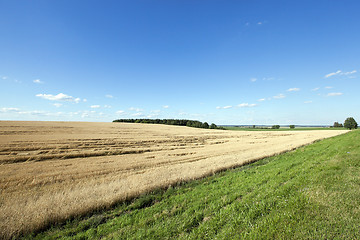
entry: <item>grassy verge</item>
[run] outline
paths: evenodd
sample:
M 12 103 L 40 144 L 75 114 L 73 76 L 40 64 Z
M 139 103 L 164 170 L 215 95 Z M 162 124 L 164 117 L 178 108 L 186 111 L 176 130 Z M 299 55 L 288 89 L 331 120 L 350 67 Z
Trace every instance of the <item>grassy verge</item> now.
M 317 127 L 297 127 L 293 129 L 291 129 L 288 127 L 283 127 L 278 129 L 264 128 L 256 128 L 238 127 L 224 127 L 224 129 L 228 130 L 247 131 L 296 131 L 321 130 L 347 130 L 344 128 L 335 128 Z
M 360 131 L 358 130 L 339 136 L 324 140 L 288 153 L 265 159 L 249 165 L 219 173 L 207 178 L 178 185 L 144 195 L 130 202 L 120 204 L 112 210 L 95 213 L 90 216 L 72 220 L 41 233 L 24 237 L 30 239 L 51 239 L 55 238 L 74 239 L 100 238 L 111 239 L 171 239 L 175 238 L 186 239 L 274 239 L 360 239 L 359 225 L 360 219 Z

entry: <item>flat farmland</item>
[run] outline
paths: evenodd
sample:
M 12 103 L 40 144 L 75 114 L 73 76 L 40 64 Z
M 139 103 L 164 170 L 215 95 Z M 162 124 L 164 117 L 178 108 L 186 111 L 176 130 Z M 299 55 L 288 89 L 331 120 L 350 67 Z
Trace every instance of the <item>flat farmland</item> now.
M 53 122 L 28 122 L 0 121 L 0 237 L 8 238 L 40 229 L 69 218 L 111 206 L 117 202 L 131 198 L 160 187 L 166 187 L 177 182 L 199 178 L 221 170 L 242 165 L 269 156 L 285 152 L 321 139 L 338 135 L 348 131 L 342 130 L 285 131 L 259 131 L 253 132 L 212 130 L 162 125 L 115 123 Z

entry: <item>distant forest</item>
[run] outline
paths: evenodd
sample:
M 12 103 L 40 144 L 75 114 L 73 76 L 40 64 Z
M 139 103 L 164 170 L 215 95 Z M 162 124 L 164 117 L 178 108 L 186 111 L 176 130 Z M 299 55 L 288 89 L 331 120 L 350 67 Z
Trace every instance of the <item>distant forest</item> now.
M 175 119 L 119 119 L 112 121 L 115 122 L 136 123 L 160 124 L 173 125 L 183 126 L 199 128 L 210 129 L 220 129 L 224 130 L 226 129 L 222 127 L 218 127 L 216 124 L 212 123 L 210 126 L 207 122 L 202 122 L 195 120 Z

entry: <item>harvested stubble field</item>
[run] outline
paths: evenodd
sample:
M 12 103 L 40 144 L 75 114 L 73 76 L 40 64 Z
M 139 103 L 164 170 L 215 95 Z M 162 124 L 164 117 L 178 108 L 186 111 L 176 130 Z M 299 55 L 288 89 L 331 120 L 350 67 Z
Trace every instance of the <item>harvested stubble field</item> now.
M 108 207 L 122 200 L 128 199 L 156 188 L 165 187 L 180 181 L 186 181 L 208 175 L 221 170 L 237 166 L 299 147 L 317 140 L 341 134 L 348 131 L 322 131 L 270 132 L 252 132 L 209 130 L 175 126 L 138 124 L 114 123 L 48 122 L 15 122 L 1 121 L 0 126 L 0 237 L 7 238 L 40 229 L 74 216 L 85 214 L 91 211 Z

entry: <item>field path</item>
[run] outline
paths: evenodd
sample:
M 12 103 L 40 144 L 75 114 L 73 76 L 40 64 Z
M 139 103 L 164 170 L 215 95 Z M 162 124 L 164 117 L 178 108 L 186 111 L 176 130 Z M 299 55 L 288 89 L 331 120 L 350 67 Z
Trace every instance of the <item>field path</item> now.
M 262 158 L 290 150 L 317 140 L 341 134 L 348 131 L 321 130 L 307 131 L 272 131 L 264 132 L 208 130 L 176 126 L 141 124 L 113 123 L 55 122 L 30 122 L 0 121 L 0 237 L 8 237 L 42 228 L 65 219 L 97 209 L 110 206 L 118 201 L 133 197 L 158 187 L 165 187 L 180 181 L 185 181 L 201 177 L 223 169 L 241 165 Z

